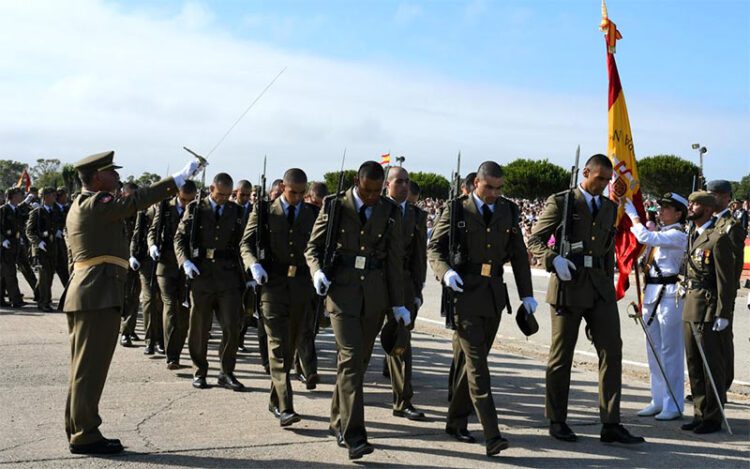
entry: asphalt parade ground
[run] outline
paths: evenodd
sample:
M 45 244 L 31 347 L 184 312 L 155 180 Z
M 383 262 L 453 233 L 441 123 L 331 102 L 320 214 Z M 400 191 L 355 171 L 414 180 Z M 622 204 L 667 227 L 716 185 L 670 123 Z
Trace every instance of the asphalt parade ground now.
M 185 349 L 180 370 L 167 371 L 163 355 L 143 356 L 143 341 L 133 348 L 117 347 L 101 404 L 104 436 L 121 439 L 127 450 L 119 455 L 103 457 L 78 456 L 69 454 L 63 424 L 70 352 L 64 313 L 42 313 L 29 306 L 21 310 L 0 309 L 0 465 L 11 467 L 274 467 L 339 467 L 357 465 L 376 467 L 691 467 L 750 467 L 750 387 L 737 383 L 730 394 L 727 411 L 733 431 L 699 436 L 678 428 L 692 417 L 692 405 L 687 402 L 684 419 L 665 423 L 635 415 L 649 400 L 647 370 L 638 364 L 646 361 L 641 329 L 624 315 L 626 301 L 621 304 L 625 363 L 623 381 L 622 420 L 632 433 L 646 437 L 647 443 L 630 447 L 599 443 L 596 360 L 584 338 L 579 341 L 572 381 L 569 423 L 579 436 L 578 443 L 561 442 L 548 437 L 544 409 L 544 370 L 549 337 L 549 314 L 544 303 L 545 275 L 536 272 L 534 282 L 541 331 L 526 342 L 510 316 L 505 315 L 490 359 L 494 398 L 503 435 L 510 440 L 510 448 L 494 458 L 485 457 L 481 427 L 474 418 L 468 428 L 479 441 L 474 444 L 459 443 L 444 433 L 447 404 L 446 384 L 451 356 L 450 334 L 441 325 L 437 307 L 440 292 L 437 283 L 428 278 L 425 302 L 413 336 L 415 405 L 426 413 L 428 421 L 414 422 L 392 416 L 390 383 L 382 374 L 383 352 L 378 342 L 365 379 L 365 410 L 369 439 L 376 451 L 354 463 L 327 432 L 335 370 L 335 344 L 330 329 L 324 329 L 317 342 L 322 382 L 315 391 L 307 391 L 302 383 L 293 380 L 295 409 L 304 420 L 284 429 L 267 409 L 270 380 L 260 367 L 255 334 L 249 334 L 250 353 L 238 353 L 237 377 L 249 388 L 239 393 L 216 387 L 201 391 L 191 387 L 192 368 Z M 737 381 L 749 383 L 746 288 L 737 300 L 735 334 Z M 218 372 L 217 351 L 220 334 L 217 324 L 209 348 L 209 384 L 214 384 Z M 516 286 L 508 285 L 513 300 Z M 56 283 L 54 298 L 61 293 Z M 141 320 L 136 331 L 142 336 Z

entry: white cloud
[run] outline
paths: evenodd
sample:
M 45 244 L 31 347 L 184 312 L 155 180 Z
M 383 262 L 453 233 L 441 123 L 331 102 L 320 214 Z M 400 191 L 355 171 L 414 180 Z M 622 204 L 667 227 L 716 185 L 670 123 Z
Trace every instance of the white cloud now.
M 90 0 L 77 2 L 6 2 L 0 21 L 0 101 L 3 111 L 0 117 L 1 157 L 31 162 L 38 157 L 57 157 L 70 162 L 97 151 L 115 149 L 124 174 L 179 168 L 187 157 L 182 145 L 207 152 L 270 79 L 285 65 L 289 68 L 210 159 L 209 174 L 225 170 L 237 178 L 257 179 L 263 155 L 269 154 L 269 180 L 291 166 L 303 167 L 313 179 L 337 167 L 342 149 L 348 147 L 348 167 L 387 151 L 407 157 L 406 167 L 449 174 L 457 151 L 462 150 L 467 169 L 488 158 L 503 162 L 521 156 L 546 158 L 567 167 L 579 142 L 584 155 L 606 149 L 606 97 L 603 92 L 584 96 L 570 96 L 452 81 L 403 66 L 395 76 L 380 64 L 341 61 L 283 51 L 234 38 L 221 31 L 212 13 L 198 4 L 189 4 L 175 17 L 123 12 L 107 4 Z M 685 110 L 644 97 L 627 95 L 638 155 L 670 151 L 683 142 L 690 157 L 689 144 L 698 138 L 717 156 L 745 148 L 742 139 L 748 126 L 747 116 L 724 116 Z M 707 171 L 709 177 L 737 178 L 738 169 L 717 165 Z

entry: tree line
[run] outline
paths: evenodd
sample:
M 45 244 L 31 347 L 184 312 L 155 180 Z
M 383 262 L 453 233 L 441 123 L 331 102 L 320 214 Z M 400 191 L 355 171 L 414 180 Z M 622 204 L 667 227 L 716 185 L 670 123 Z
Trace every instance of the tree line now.
M 543 198 L 567 188 L 570 180 L 570 171 L 545 159 L 518 158 L 503 166 L 506 177 L 504 194 L 510 197 L 531 199 Z M 676 192 L 686 196 L 700 183 L 698 166 L 676 155 L 655 155 L 639 159 L 637 163 L 642 192 L 646 195 L 659 196 L 668 192 Z M 71 164 L 62 164 L 59 159 L 41 158 L 27 168 L 35 187 L 65 187 L 71 194 L 81 188 L 76 172 Z M 448 197 L 450 182 L 445 176 L 430 172 L 411 172 L 410 177 L 419 184 L 423 197 L 443 199 Z M 0 189 L 4 190 L 15 185 L 27 164 L 12 160 L 0 159 Z M 750 173 L 737 181 L 732 181 L 734 198 L 750 200 Z M 161 178 L 157 173 L 145 172 L 139 176 L 128 176 L 125 180 L 143 186 L 149 185 Z M 324 181 L 330 193 L 336 192 L 339 181 L 339 172 L 329 172 L 324 174 Z M 356 169 L 344 170 L 343 190 L 351 187 L 356 176 Z

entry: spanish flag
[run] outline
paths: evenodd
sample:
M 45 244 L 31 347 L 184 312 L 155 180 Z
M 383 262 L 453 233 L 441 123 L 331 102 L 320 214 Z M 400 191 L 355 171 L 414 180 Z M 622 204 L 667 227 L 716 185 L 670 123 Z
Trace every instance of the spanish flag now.
M 28 192 L 31 186 L 31 179 L 29 173 L 25 167 L 16 185 L 17 188 L 23 188 L 25 193 L 29 193 Z
M 633 139 L 624 96 L 614 56 L 616 41 L 622 37 L 615 24 L 608 19 L 605 1 L 602 0 L 602 20 L 600 28 L 605 34 L 607 50 L 607 66 L 609 79 L 608 108 L 608 155 L 614 167 L 614 173 L 609 185 L 609 198 L 618 204 L 622 198 L 631 199 L 642 220 L 646 219 L 636 162 Z M 630 230 L 632 223 L 621 204 L 617 216 L 615 240 L 615 252 L 619 275 L 616 287 L 616 296 L 618 300 L 624 296 L 629 284 L 628 277 L 643 249 Z
M 383 154 L 381 156 L 381 160 L 380 164 L 382 165 L 386 165 L 390 164 L 390 151 L 389 153 Z

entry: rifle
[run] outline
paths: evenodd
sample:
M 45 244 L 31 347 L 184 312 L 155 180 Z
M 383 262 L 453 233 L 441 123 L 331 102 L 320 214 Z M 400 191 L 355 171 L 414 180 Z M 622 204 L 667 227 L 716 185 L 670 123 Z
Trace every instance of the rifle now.
M 565 195 L 559 240 L 556 243 L 559 249 L 558 254 L 567 259 L 571 254 L 581 252 L 583 248 L 582 240 L 572 244 L 569 239 L 570 225 L 572 221 L 573 199 L 573 191 L 577 185 L 577 179 L 580 154 L 580 144 L 576 151 L 575 163 L 572 167 L 569 188 Z M 557 315 L 561 315 L 566 313 L 564 304 L 566 303 L 564 282 L 558 279 L 559 281 L 555 306 Z
M 458 229 L 464 227 L 465 223 L 462 218 L 459 221 L 459 213 L 463 210 L 461 198 L 461 185 L 460 166 L 461 154 L 459 150 L 457 158 L 457 166 L 456 171 L 452 173 L 452 185 L 449 191 L 449 224 L 450 226 L 448 234 L 448 262 L 451 268 L 455 270 L 459 268 L 463 263 L 463 251 L 460 244 Z M 457 328 L 455 321 L 455 311 L 457 299 L 457 293 L 443 284 L 441 298 L 441 316 L 445 318 L 445 326 L 447 329 L 456 330 Z
M 260 192 L 257 196 L 256 207 L 255 206 L 257 221 L 255 239 L 256 256 L 260 264 L 266 267 L 268 248 L 267 235 L 268 231 L 267 227 L 268 203 L 266 189 L 266 167 L 267 157 L 264 155 L 263 170 L 260 180 Z M 261 286 L 258 284 L 255 289 L 255 310 L 259 319 L 261 316 Z
M 188 259 L 191 261 L 198 258 L 200 254 L 198 243 L 199 232 L 198 234 L 199 221 L 198 216 L 200 212 L 200 206 L 202 199 L 202 193 L 205 186 L 205 172 L 207 163 L 206 159 L 186 147 L 182 147 L 188 152 L 198 159 L 200 163 L 203 167 L 201 179 L 201 187 L 198 191 L 195 204 L 193 209 L 191 229 L 189 244 Z M 191 279 L 186 275 L 186 280 L 185 298 L 182 304 L 187 308 L 191 307 L 190 295 L 191 287 Z
M 153 222 L 155 225 L 155 245 L 161 254 L 163 245 L 163 232 L 166 218 L 167 218 L 169 210 L 169 199 L 163 199 L 159 205 L 159 212 L 157 218 Z M 157 285 L 156 276 L 159 260 L 157 259 L 152 262 L 151 270 L 149 280 L 149 291 L 153 294 Z
M 325 244 L 321 266 L 321 271 L 330 279 L 332 275 L 336 252 L 336 236 L 339 229 L 340 219 L 341 201 L 339 197 L 343 191 L 344 177 L 344 168 L 346 153 L 346 147 L 342 156 L 342 160 L 337 190 L 334 194 L 327 196 L 324 200 L 324 205 L 323 209 L 328 217 L 327 222 Z M 318 331 L 320 318 L 324 313 L 325 297 L 318 297 L 315 314 L 313 331 Z

